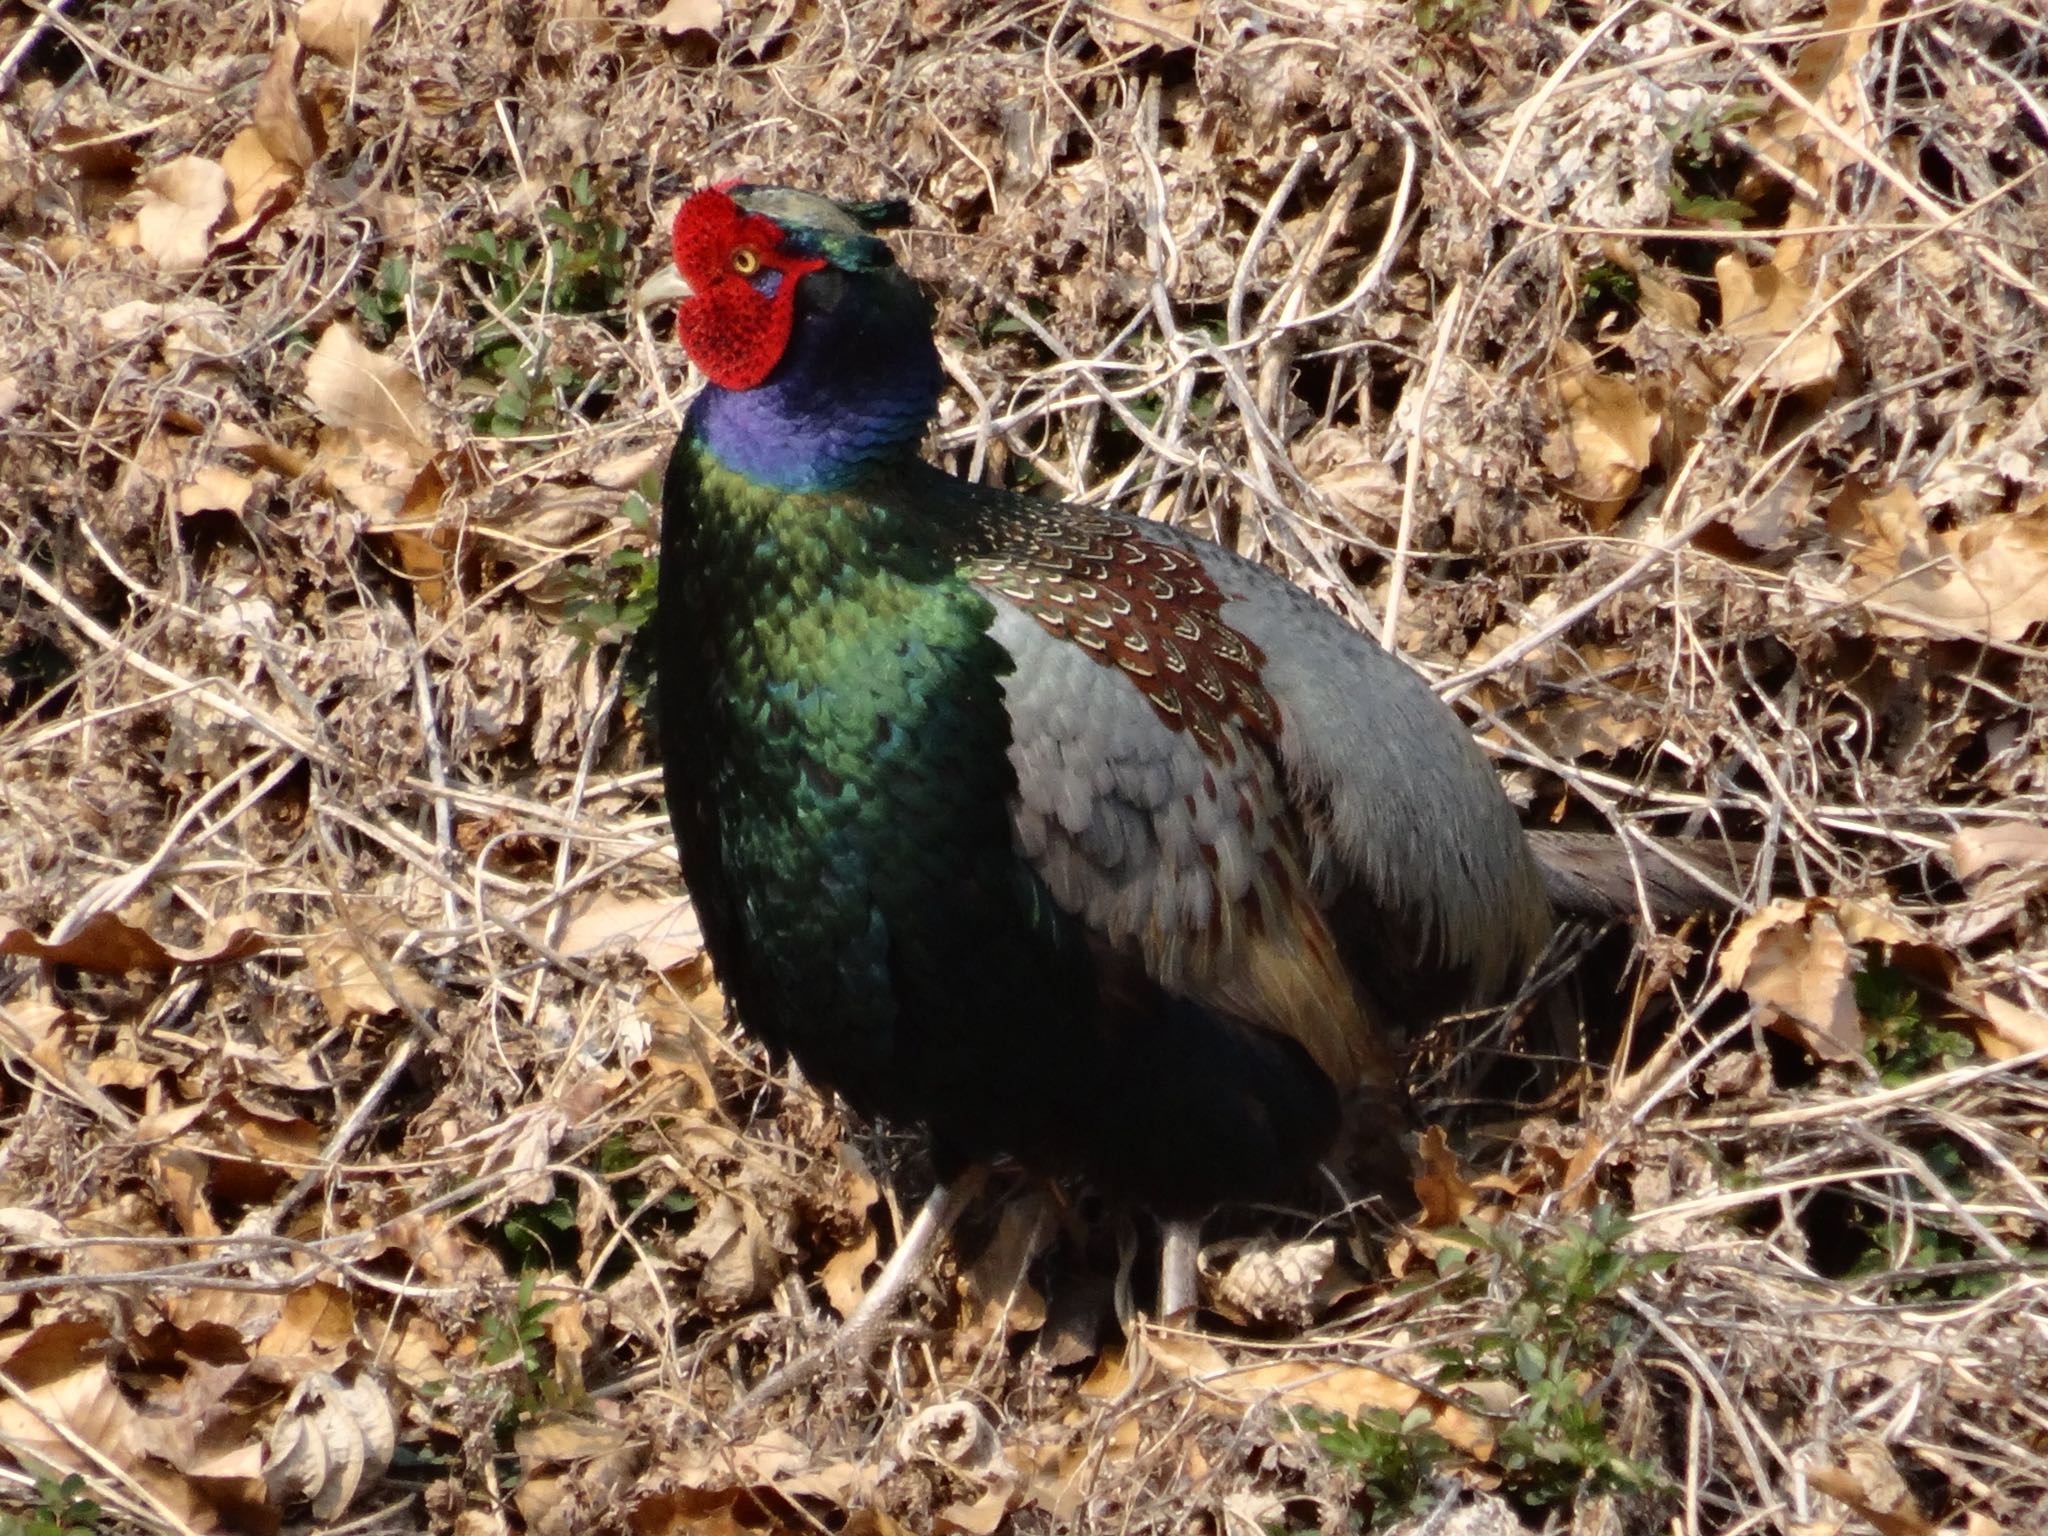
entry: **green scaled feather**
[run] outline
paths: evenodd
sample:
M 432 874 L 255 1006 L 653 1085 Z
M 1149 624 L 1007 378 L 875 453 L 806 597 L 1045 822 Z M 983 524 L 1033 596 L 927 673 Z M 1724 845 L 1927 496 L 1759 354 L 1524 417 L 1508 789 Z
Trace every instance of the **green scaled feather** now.
M 784 493 L 760 487 L 685 444 L 671 469 L 671 514 L 679 518 L 664 552 L 662 607 L 690 670 L 663 677 L 664 751 L 710 792 L 703 835 L 716 860 L 684 870 L 708 933 L 738 960 L 728 984 L 753 1030 L 800 1053 L 809 1072 L 840 1087 L 870 1112 L 918 1117 L 936 1097 L 956 1098 L 988 1036 L 932 1027 L 937 1020 L 1015 1015 L 1008 1028 L 1024 1039 L 1037 1018 L 1086 1015 L 1094 977 L 1077 932 L 1014 853 L 1007 809 L 1015 785 L 1000 681 L 1011 660 L 988 632 L 994 610 L 945 552 L 925 513 L 836 492 Z

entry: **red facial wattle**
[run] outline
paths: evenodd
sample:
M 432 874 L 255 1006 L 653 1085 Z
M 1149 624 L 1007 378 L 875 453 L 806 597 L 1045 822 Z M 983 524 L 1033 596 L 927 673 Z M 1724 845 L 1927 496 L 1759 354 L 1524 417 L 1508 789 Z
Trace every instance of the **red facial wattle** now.
M 743 211 L 722 186 L 699 191 L 686 200 L 676 216 L 672 238 L 675 266 L 693 290 L 677 311 L 677 339 L 713 384 L 729 390 L 749 390 L 764 382 L 781 359 L 792 331 L 797 283 L 801 277 L 826 265 L 820 258 L 785 255 L 778 250 L 784 232 L 771 218 Z

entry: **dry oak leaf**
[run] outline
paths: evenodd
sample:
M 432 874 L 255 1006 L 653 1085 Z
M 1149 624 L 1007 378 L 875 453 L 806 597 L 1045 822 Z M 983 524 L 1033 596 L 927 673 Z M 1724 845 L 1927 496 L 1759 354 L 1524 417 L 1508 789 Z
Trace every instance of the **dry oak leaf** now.
M 296 17 L 294 27 L 297 37 L 307 50 L 326 58 L 344 69 L 353 68 L 370 35 L 383 20 L 389 0 L 307 0 Z
M 1847 1454 L 1847 1466 L 1819 1465 L 1806 1468 L 1807 1483 L 1823 1493 L 1846 1504 L 1884 1536 L 1936 1536 L 1936 1527 L 1923 1515 L 1884 1445 L 1853 1445 Z
M 143 181 L 145 197 L 133 223 L 134 242 L 159 270 L 167 272 L 193 271 L 203 265 L 213 246 L 213 231 L 230 204 L 229 180 L 221 165 L 211 160 L 188 154 L 152 171 Z
M 1746 993 L 1766 1014 L 1766 1023 L 1829 1062 L 1862 1060 L 1864 1036 L 1852 986 L 1857 960 L 1831 902 L 1821 899 L 1777 899 L 1743 921 L 1722 951 L 1719 963 L 1722 983 Z
M 438 991 L 414 968 L 405 962 L 367 953 L 356 938 L 345 932 L 311 937 L 304 941 L 302 951 L 321 1005 L 335 1025 L 345 1025 L 360 1016 L 374 1016 L 405 1011 L 424 1013 L 438 1002 Z
M 980 1334 L 992 1338 L 1005 1327 L 1013 1333 L 1034 1333 L 1044 1326 L 1047 1315 L 1046 1299 L 1028 1278 L 1029 1267 L 1050 1243 L 1056 1229 L 1048 1198 L 1041 1191 L 1004 1203 L 995 1235 L 962 1278 L 962 1286 Z
M 179 488 L 176 498 L 177 509 L 182 516 L 190 517 L 211 511 L 225 512 L 238 516 L 245 510 L 254 490 L 254 482 L 248 477 L 221 465 L 207 464 L 196 469 L 188 482 Z
M 1425 1228 L 1451 1227 L 1461 1223 L 1479 1206 L 1477 1190 L 1467 1177 L 1442 1128 L 1430 1125 L 1421 1135 L 1417 1153 L 1423 1169 L 1411 1182 L 1422 1209 L 1418 1224 Z
M 286 206 L 300 181 L 300 173 L 273 152 L 258 129 L 252 126 L 240 131 L 222 152 L 221 165 L 230 182 L 233 223 L 219 233 L 220 244 L 245 238 L 268 216 Z
M 1231 1367 L 1211 1342 L 1191 1336 L 1147 1334 L 1145 1347 L 1153 1363 L 1167 1376 L 1182 1378 L 1222 1401 L 1240 1406 L 1263 1405 L 1281 1412 L 1304 1409 L 1355 1415 L 1368 1408 L 1385 1408 L 1400 1417 L 1423 1405 L 1431 1415 L 1431 1426 L 1454 1446 L 1481 1461 L 1491 1458 L 1496 1443 L 1486 1420 L 1438 1397 L 1407 1380 L 1368 1367 L 1299 1360 Z

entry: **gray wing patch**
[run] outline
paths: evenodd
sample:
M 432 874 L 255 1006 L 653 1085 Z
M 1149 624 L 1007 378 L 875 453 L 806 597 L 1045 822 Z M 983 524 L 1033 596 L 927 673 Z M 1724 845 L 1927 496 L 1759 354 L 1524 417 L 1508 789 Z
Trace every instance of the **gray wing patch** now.
M 1003 684 L 1013 732 L 1010 754 L 1019 785 L 1012 822 L 1019 846 L 1060 904 L 1117 945 L 1158 948 L 1163 959 L 1193 938 L 1220 941 L 1259 878 L 1279 808 L 1277 781 L 1262 753 L 1243 752 L 1230 772 L 1209 762 L 1194 741 L 1167 728 L 1119 670 L 1050 635 L 1032 618 L 998 600 L 992 634 L 1012 655 L 1015 669 Z M 1172 985 L 1186 958 L 1163 967 L 1158 979 Z

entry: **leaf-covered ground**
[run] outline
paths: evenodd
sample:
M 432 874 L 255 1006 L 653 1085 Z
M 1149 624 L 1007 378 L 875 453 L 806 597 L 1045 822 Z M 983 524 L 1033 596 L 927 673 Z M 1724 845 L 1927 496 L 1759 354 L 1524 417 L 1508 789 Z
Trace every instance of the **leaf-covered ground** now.
M 23 1531 L 1117 1531 L 2034 1532 L 2048 1527 L 2048 651 L 2048 24 L 2032 4 L 1637 0 L 1111 0 L 1077 4 L 862 0 L 309 0 L 305 7 L 0 0 L 0 1502 Z M 662 317 L 629 306 L 685 189 L 733 175 L 914 202 L 904 259 L 936 292 L 950 390 L 933 450 L 961 471 L 1183 521 L 1278 566 L 1413 657 L 1474 722 L 1529 821 L 1737 850 L 1726 912 L 1570 934 L 1550 969 L 1579 1024 L 1580 1059 L 1528 1078 L 1552 1000 L 1453 1027 L 1417 1055 L 1414 1164 L 1356 1210 L 1225 1213 L 1212 1225 L 1202 1334 L 1132 1315 L 1129 1213 L 1001 1170 L 885 1347 L 742 1414 L 744 1386 L 815 1345 L 863 1287 L 927 1180 L 914 1138 L 856 1125 L 725 1026 L 669 849 L 630 636 L 647 620 L 653 472 L 691 385 Z

